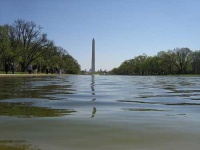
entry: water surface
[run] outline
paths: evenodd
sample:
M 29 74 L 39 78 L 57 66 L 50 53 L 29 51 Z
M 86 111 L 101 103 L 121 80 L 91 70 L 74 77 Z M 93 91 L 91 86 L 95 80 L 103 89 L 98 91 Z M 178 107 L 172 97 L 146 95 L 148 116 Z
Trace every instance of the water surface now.
M 196 150 L 200 148 L 199 142 L 200 138 L 200 77 L 166 76 L 80 76 L 71 76 L 34 77 L 0 78 L 0 150 L 12 149 L 17 150 L 61 150 L 98 150 L 102 149 L 117 150 L 170 150 Z

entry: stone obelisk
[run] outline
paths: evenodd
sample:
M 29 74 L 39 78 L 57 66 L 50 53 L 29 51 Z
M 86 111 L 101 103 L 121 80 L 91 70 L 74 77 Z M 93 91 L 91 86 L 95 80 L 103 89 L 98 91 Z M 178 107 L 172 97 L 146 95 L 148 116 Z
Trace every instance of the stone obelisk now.
M 92 44 L 92 61 L 91 72 L 94 73 L 95 73 L 95 41 L 93 37 Z

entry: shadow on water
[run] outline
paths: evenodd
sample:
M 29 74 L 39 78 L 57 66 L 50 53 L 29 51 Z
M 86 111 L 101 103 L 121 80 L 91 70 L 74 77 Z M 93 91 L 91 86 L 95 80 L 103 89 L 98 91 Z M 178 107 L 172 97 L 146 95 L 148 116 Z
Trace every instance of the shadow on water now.
M 27 143 L 26 141 L 22 140 L 0 140 L 0 150 L 41 150 L 35 146 L 32 145 Z

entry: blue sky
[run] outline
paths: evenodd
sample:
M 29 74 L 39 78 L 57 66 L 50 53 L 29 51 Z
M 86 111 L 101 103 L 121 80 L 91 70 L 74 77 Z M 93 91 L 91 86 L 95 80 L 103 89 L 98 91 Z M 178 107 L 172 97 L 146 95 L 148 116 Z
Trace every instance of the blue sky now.
M 9 24 L 13 24 L 14 20 L 21 19 L 28 21 L 32 21 L 43 27 L 42 32 L 47 34 L 49 39 L 54 41 L 56 46 L 60 46 L 67 50 L 79 63 L 82 69 L 90 69 L 91 65 L 91 59 L 92 39 L 95 38 L 96 44 L 96 70 L 101 69 L 109 70 L 120 65 L 124 61 L 135 57 L 144 53 L 149 56 L 156 55 L 159 51 L 171 49 L 178 47 L 188 47 L 192 50 L 200 50 L 200 0 L 0 0 L 0 25 Z

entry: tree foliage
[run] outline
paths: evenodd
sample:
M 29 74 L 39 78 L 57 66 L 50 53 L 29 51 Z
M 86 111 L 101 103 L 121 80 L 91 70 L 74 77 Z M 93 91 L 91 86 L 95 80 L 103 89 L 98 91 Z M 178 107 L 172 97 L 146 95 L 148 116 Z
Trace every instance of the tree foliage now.
M 38 64 L 40 71 L 44 71 L 45 69 L 52 68 L 56 68 L 63 69 L 64 72 L 76 73 L 80 73 L 80 66 L 74 58 L 68 54 L 66 50 L 61 47 L 56 46 L 52 41 L 47 38 L 47 34 L 42 33 L 42 27 L 38 26 L 33 22 L 29 22 L 21 19 L 14 21 L 13 25 L 6 25 L 0 26 L 0 62 L 3 67 L 6 62 L 14 62 L 17 69 L 22 71 L 26 71 L 29 64 Z
M 144 54 L 129 60 L 125 60 L 118 68 L 114 68 L 111 72 L 112 74 L 125 75 L 134 75 L 132 74 L 139 75 L 159 75 L 180 74 L 200 74 L 200 51 L 196 51 L 194 52 L 192 51 L 188 48 L 176 48 L 173 50 L 163 51 L 157 52 L 159 53 L 155 56 L 148 56 Z

